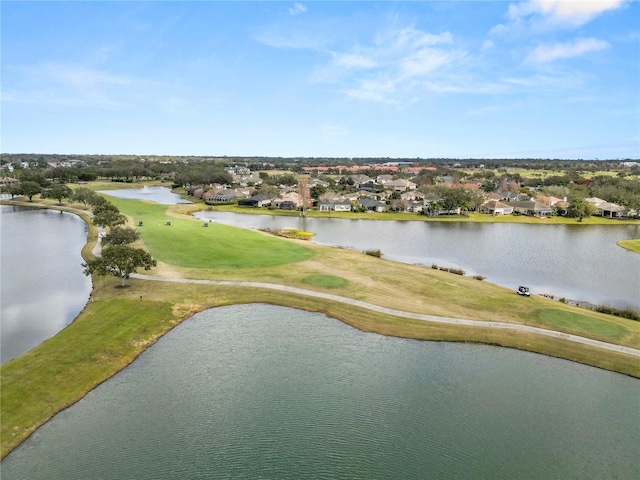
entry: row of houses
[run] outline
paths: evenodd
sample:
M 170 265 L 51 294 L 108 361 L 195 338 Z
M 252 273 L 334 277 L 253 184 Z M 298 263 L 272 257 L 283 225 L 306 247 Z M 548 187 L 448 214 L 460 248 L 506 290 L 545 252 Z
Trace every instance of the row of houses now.
M 362 211 L 378 212 L 395 211 L 411 213 L 422 213 L 433 216 L 444 215 L 458 215 L 463 212 L 460 206 L 448 210 L 441 207 L 442 198 L 438 196 L 428 196 L 424 198 L 411 200 L 395 199 L 387 202 L 371 197 L 361 197 L 356 199 L 338 198 L 318 201 L 316 205 L 318 211 L 325 212 L 341 212 L 357 210 Z M 507 202 L 495 199 L 489 200 L 479 207 L 479 212 L 491 215 L 503 215 L 516 214 L 539 217 L 547 217 L 557 214 L 567 214 L 568 203 L 564 201 L 558 202 L 553 206 L 541 202 L 533 198 L 526 200 L 511 201 Z M 256 195 L 238 201 L 238 206 L 255 207 L 268 207 L 286 210 L 298 210 L 303 205 L 300 195 L 295 192 L 290 192 L 277 199 L 272 199 L 264 195 Z M 619 218 L 629 214 L 624 207 L 599 199 L 597 205 L 594 199 L 585 199 L 598 207 L 597 215 L 609 218 Z
M 350 193 L 321 199 L 313 206 L 309 193 L 305 194 L 308 209 L 314 206 L 321 212 L 341 212 L 354 210 L 378 212 L 393 211 L 412 213 L 423 213 L 434 216 L 460 214 L 462 209 L 458 207 L 446 210 L 440 207 L 443 198 L 434 195 L 426 196 L 415 189 L 415 184 L 405 180 L 386 179 L 382 176 L 377 180 L 392 188 L 383 192 L 365 188 L 370 184 L 369 180 L 360 184 L 360 190 Z M 533 196 L 506 191 L 487 193 L 485 202 L 478 208 L 480 212 L 491 215 L 502 215 L 517 214 L 540 217 L 547 217 L 556 214 L 565 215 L 569 206 L 567 199 L 541 195 Z M 206 188 L 191 189 L 189 193 L 210 203 L 235 203 L 244 207 L 268 207 L 286 210 L 297 210 L 302 208 L 302 197 L 299 191 L 285 191 L 276 199 L 261 194 L 250 196 L 254 189 L 250 187 L 227 188 L 221 184 Z M 622 206 L 595 197 L 584 199 L 595 206 L 598 215 L 609 218 L 617 218 L 626 216 L 630 213 Z M 355 180 L 365 180 L 363 177 Z M 395 192 L 395 198 L 390 196 Z

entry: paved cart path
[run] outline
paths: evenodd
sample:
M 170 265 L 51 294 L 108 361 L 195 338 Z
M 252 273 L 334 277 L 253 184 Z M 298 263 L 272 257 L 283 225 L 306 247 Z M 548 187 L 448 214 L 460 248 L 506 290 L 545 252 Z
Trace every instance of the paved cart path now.
M 255 282 L 231 281 L 222 281 L 161 277 L 136 274 L 132 274 L 131 277 L 143 280 L 210 285 L 235 286 L 261 288 L 275 290 L 314 297 L 344 303 L 382 313 L 407 318 L 438 323 L 487 328 L 494 328 L 532 333 L 565 340 L 640 357 L 640 350 L 636 349 L 569 334 L 531 326 L 501 322 L 480 321 L 476 320 L 446 317 L 402 311 L 389 308 L 332 294 L 281 285 Z
M 456 325 L 486 328 L 494 328 L 532 333 L 565 340 L 634 356 L 640 357 L 640 350 L 565 333 L 531 326 L 501 322 L 480 321 L 476 320 L 446 317 L 402 311 L 380 306 L 373 304 L 336 295 L 293 287 L 265 283 L 233 281 L 222 281 L 160 277 L 147 275 L 131 274 L 131 277 L 143 280 L 182 283 L 249 287 L 269 289 L 287 292 L 335 301 L 390 315 L 424 321 Z M 98 240 L 91 252 L 96 256 L 101 256 L 101 239 L 105 231 L 101 226 L 98 235 Z M 5 203 L 33 207 L 51 208 L 51 205 L 35 204 L 17 201 Z M 93 215 L 90 211 L 67 207 L 61 209 L 73 213 L 85 213 L 92 219 Z

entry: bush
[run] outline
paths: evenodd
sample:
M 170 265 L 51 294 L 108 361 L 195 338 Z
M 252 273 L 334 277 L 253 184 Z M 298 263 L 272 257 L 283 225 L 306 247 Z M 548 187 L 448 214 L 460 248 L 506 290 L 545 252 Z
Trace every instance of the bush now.
M 465 275 L 465 271 L 461 269 L 455 269 L 451 268 L 447 270 L 449 271 L 447 272 L 452 273 L 457 275 L 461 275 L 463 276 Z
M 380 250 L 378 249 L 376 250 L 366 250 L 363 252 L 367 255 L 373 256 L 379 258 L 381 258 L 382 254 Z
M 476 275 L 471 278 L 473 278 L 480 281 L 482 281 L 487 277 L 480 275 Z
M 599 305 L 594 308 L 595 312 L 596 311 L 607 314 L 621 317 L 629 319 L 636 321 L 640 321 L 640 311 L 629 307 L 622 309 L 606 305 Z

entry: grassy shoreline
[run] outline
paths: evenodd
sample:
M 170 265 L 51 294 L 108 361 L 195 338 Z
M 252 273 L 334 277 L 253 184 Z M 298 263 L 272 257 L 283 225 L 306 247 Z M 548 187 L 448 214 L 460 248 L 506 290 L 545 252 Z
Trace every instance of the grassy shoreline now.
M 477 223 L 521 223 L 543 225 L 609 225 L 632 224 L 640 225 L 640 219 L 611 219 L 594 216 L 584 218 L 581 222 L 574 218 L 558 216 L 541 218 L 523 215 L 498 215 L 494 216 L 470 211 L 466 216 L 458 215 L 431 217 L 416 213 L 392 212 L 320 212 L 316 210 L 307 210 L 307 218 L 337 218 L 357 220 L 415 221 L 430 222 L 454 222 Z M 281 216 L 298 216 L 298 212 L 280 210 L 264 208 L 240 207 L 229 205 L 215 206 L 200 201 L 189 206 L 188 211 L 208 210 L 235 213 Z
M 640 255 L 640 239 L 632 239 L 628 240 L 624 240 L 617 242 L 617 246 L 618 245 L 623 248 L 632 252 L 639 253 Z
M 94 278 L 93 299 L 69 326 L 39 346 L 2 366 L 2 437 L 1 458 L 5 456 L 52 416 L 83 398 L 88 392 L 123 369 L 163 335 L 198 311 L 219 306 L 247 303 L 267 303 L 323 313 L 362 331 L 422 340 L 473 342 L 520 349 L 566 359 L 640 378 L 640 363 L 636 357 L 577 344 L 564 340 L 495 329 L 444 325 L 396 317 L 326 300 L 256 288 L 169 284 L 133 279 L 127 289 L 114 288 L 118 281 Z M 164 261 L 150 274 L 191 278 L 261 281 L 335 293 L 334 285 L 339 284 L 341 295 L 400 310 L 482 320 L 521 323 L 576 334 L 636 348 L 640 343 L 640 323 L 587 311 L 541 298 L 524 299 L 501 287 L 440 271 L 378 259 L 356 252 L 319 246 L 296 240 L 272 239 L 302 253 L 293 270 L 288 262 L 270 265 L 223 265 L 207 259 L 234 246 L 211 246 L 210 236 L 190 237 L 191 249 L 202 251 L 196 267 L 182 264 L 180 260 Z M 144 244 L 165 260 L 167 247 L 191 232 L 215 233 L 219 238 L 230 235 L 239 242 L 245 234 L 253 242 L 259 237 L 271 238 L 259 232 L 221 229 L 219 224 L 204 230 L 182 207 L 170 209 L 136 201 L 118 201 L 118 206 L 134 220 L 136 214 L 150 218 L 169 215 L 175 220 L 170 228 L 143 229 Z M 97 238 L 97 230 L 83 214 L 90 228 L 83 254 L 87 259 Z M 405 278 L 408 286 L 398 295 L 397 278 Z M 61 209 L 57 204 L 47 203 L 40 206 Z

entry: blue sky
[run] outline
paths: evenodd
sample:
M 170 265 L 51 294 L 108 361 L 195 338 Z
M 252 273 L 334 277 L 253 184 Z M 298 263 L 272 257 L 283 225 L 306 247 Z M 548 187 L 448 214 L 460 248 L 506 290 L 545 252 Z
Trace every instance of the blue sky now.
M 636 0 L 526 1 L 372 2 L 4 2 L 1 6 L 1 151 L 7 153 L 128 154 L 316 157 L 430 157 L 636 158 L 640 158 L 640 5 Z

